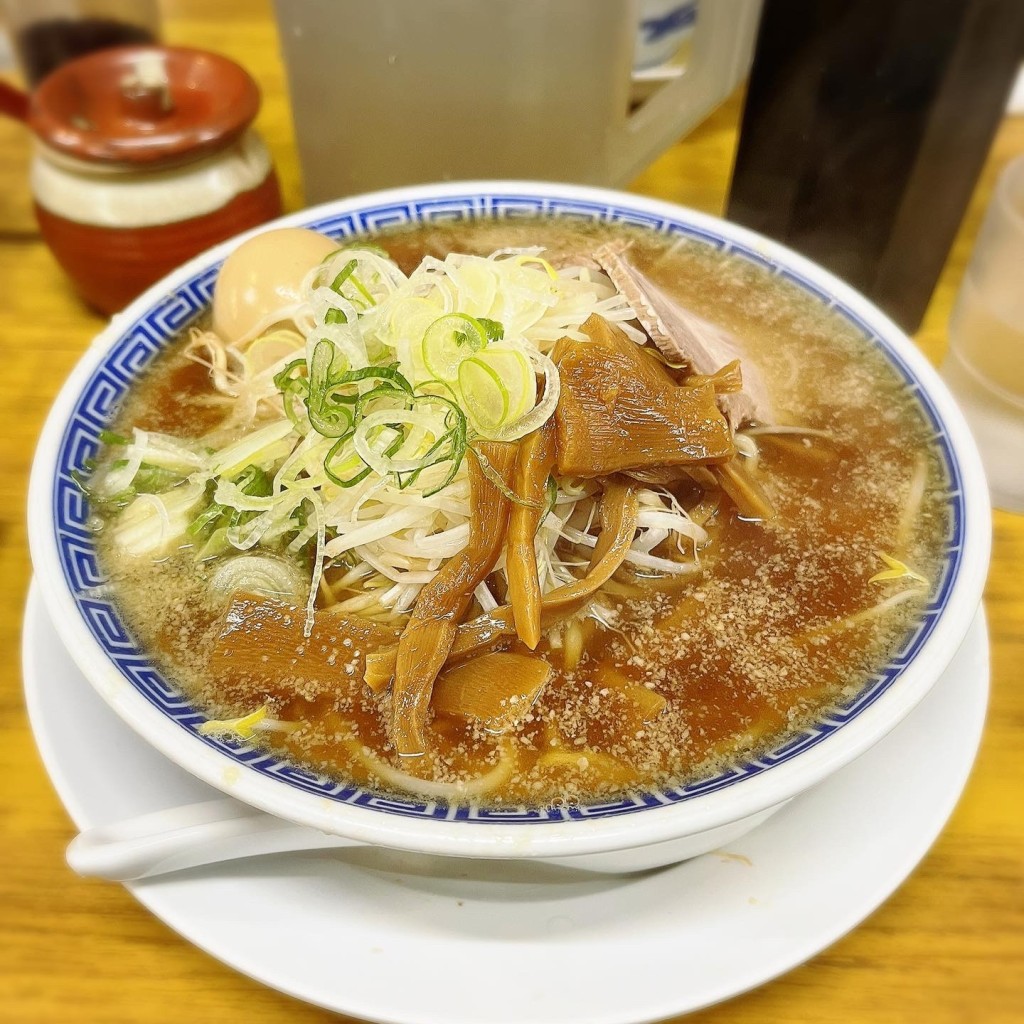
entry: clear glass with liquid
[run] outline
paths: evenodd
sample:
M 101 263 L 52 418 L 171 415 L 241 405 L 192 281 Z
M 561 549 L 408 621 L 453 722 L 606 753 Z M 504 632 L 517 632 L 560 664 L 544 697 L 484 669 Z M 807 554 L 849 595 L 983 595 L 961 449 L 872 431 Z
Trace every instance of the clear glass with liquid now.
M 1024 512 L 1024 155 L 1011 162 L 1001 175 L 984 221 L 950 321 L 950 349 L 942 373 L 966 415 L 983 457 L 994 505 L 1010 511 Z

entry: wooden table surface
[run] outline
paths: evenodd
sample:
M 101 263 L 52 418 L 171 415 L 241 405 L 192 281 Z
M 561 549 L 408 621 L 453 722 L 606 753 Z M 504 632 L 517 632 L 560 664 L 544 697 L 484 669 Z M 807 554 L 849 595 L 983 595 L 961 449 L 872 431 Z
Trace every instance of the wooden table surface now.
M 27 186 L 29 141 L 19 125 L 4 121 L 0 126 L 0 516 L 0 860 L 0 1018 L 21 1024 L 151 1024 L 184 1020 L 299 1024 L 337 1019 L 240 976 L 178 938 L 117 885 L 77 879 L 65 866 L 62 853 L 74 830 L 40 766 L 24 711 L 19 656 L 20 621 L 30 572 L 24 513 L 27 476 L 41 422 L 57 389 L 103 321 L 79 302 L 37 234 Z M 994 558 L 986 595 L 993 661 L 991 706 L 980 758 L 957 811 L 933 849 L 901 889 L 865 923 L 809 963 L 754 992 L 688 1018 L 700 1024 L 870 1021 L 885 1024 L 990 1024 L 1024 1020 L 1024 569 L 1024 518 L 996 512 Z M 265 100 L 258 124 L 279 167 L 289 210 L 302 204 L 285 84 L 268 0 L 164 0 L 166 40 L 218 50 L 242 62 L 261 82 Z M 634 190 L 715 213 L 723 209 L 740 107 L 738 95 L 634 182 Z M 947 318 L 994 178 L 1007 159 L 1024 151 L 1024 118 L 1005 120 L 917 341 L 936 363 L 945 351 Z

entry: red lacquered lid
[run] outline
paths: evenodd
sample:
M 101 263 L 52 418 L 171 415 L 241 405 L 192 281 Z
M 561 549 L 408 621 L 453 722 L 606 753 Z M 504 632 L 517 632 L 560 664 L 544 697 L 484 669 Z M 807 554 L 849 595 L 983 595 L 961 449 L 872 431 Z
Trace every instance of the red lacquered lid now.
M 223 56 L 191 48 L 135 45 L 102 50 L 66 63 L 42 80 L 32 97 L 29 123 L 41 140 L 54 149 L 81 160 L 150 166 L 198 156 L 224 147 L 242 133 L 258 113 L 260 98 L 257 84 L 241 66 Z

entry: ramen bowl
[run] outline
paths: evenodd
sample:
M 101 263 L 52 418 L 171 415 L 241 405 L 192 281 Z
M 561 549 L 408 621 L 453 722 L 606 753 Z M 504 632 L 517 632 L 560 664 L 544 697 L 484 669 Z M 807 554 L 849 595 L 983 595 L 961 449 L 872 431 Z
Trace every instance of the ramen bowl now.
M 245 742 L 201 733 L 204 716 L 136 644 L 117 606 L 106 591 L 89 522 L 89 505 L 73 478 L 100 449 L 100 436 L 135 380 L 180 331 L 209 309 L 219 267 L 241 239 L 219 245 L 175 271 L 129 306 L 96 339 L 63 387 L 46 422 L 33 467 L 29 503 L 31 557 L 46 606 L 82 673 L 116 712 L 161 753 L 214 787 L 265 812 L 359 843 L 430 855 L 552 861 L 596 870 L 631 871 L 679 861 L 729 843 L 789 801 L 839 770 L 882 738 L 930 691 L 960 645 L 980 603 L 990 547 L 990 514 L 984 477 L 973 441 L 958 410 L 933 369 L 905 335 L 862 296 L 805 258 L 741 228 L 673 205 L 623 193 L 556 184 L 483 182 L 412 187 L 345 199 L 283 218 L 272 226 L 305 226 L 341 239 L 396 226 L 543 215 L 575 221 L 635 225 L 712 248 L 782 278 L 812 301 L 838 315 L 890 364 L 933 432 L 935 450 L 949 485 L 945 498 L 947 529 L 932 595 L 889 659 L 866 676 L 856 693 L 777 747 L 704 778 L 604 801 L 566 806 L 459 806 L 387 795 L 318 774 Z

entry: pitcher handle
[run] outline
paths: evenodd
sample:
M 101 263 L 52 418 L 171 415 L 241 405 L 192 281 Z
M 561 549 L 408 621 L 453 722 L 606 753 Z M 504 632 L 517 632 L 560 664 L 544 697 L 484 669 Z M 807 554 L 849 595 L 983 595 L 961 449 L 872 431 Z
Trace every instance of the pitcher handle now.
M 692 39 L 691 57 L 684 72 L 676 79 L 662 86 L 615 130 L 609 142 L 611 171 L 614 185 L 626 185 L 657 156 L 675 142 L 726 98 L 747 70 L 755 40 L 762 0 L 701 0 Z

